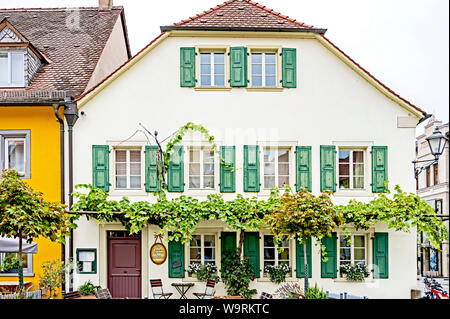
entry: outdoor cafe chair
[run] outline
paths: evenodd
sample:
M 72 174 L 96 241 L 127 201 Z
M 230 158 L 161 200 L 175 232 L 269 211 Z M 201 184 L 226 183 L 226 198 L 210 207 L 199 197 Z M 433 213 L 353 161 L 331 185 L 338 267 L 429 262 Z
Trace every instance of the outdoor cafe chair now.
M 163 289 L 162 280 L 160 279 L 151 279 L 150 281 L 153 295 L 154 299 L 160 299 L 164 298 L 165 299 L 169 299 L 173 293 L 164 293 Z M 158 298 L 156 297 L 159 296 Z
M 214 279 L 210 279 L 208 280 L 207 281 L 205 291 L 204 293 L 192 293 L 199 299 L 205 299 L 205 297 L 214 298 L 216 281 Z
M 261 292 L 261 294 L 259 298 L 260 299 L 273 299 L 273 295 L 265 292 Z
M 104 288 L 106 289 L 97 289 L 95 292 L 96 298 L 99 299 L 113 299 L 111 294 L 108 288 Z

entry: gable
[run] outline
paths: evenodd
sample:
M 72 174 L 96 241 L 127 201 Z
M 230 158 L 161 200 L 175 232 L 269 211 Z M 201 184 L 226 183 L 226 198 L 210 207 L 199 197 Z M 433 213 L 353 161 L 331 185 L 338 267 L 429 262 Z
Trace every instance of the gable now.
M 7 26 L 5 26 L 0 32 L 0 43 L 18 43 L 23 42 L 16 33 L 15 33 Z

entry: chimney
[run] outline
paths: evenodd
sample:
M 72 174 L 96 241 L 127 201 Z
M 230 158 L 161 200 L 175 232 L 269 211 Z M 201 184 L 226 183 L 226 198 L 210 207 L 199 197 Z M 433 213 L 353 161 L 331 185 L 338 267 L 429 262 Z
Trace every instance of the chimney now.
M 113 0 L 99 0 L 99 10 L 111 10 L 111 9 L 113 5 Z

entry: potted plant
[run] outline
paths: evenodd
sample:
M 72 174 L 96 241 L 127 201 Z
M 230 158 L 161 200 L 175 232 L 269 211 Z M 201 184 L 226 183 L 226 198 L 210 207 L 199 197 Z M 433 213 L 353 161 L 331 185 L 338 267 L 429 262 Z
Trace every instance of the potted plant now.
M 48 299 L 52 299 L 58 296 L 58 290 L 63 282 L 67 271 L 74 267 L 73 261 L 66 264 L 58 259 L 51 261 L 47 261 L 42 264 L 42 273 L 40 276 L 39 284 L 40 288 L 47 292 Z
M 282 264 L 278 265 L 266 265 L 264 268 L 264 272 L 269 274 L 270 279 L 272 283 L 280 284 L 285 281 L 286 277 L 287 274 L 291 272 L 291 267 L 285 264 Z
M 213 264 L 205 264 L 205 265 L 198 263 L 194 263 L 189 265 L 188 269 L 188 273 L 195 275 L 199 281 L 205 281 L 212 279 L 218 282 L 220 278 L 217 274 L 217 266 Z
M 10 273 L 18 273 L 20 265 L 19 264 L 19 257 L 15 255 L 11 254 L 6 254 L 5 258 L 3 260 L 1 265 L 0 266 L 0 270 L 1 272 Z
M 88 281 L 83 284 L 84 285 L 79 286 L 78 290 L 79 290 L 82 296 L 84 296 L 84 298 L 82 297 L 79 298 L 81 299 L 88 299 L 95 298 L 95 292 L 97 289 L 101 289 L 101 286 L 97 286 L 92 283 L 91 281 Z
M 364 281 L 365 278 L 369 276 L 369 271 L 365 265 L 361 263 L 357 263 L 359 264 L 346 264 L 341 266 L 340 269 L 341 273 L 345 275 L 346 279 L 349 281 Z

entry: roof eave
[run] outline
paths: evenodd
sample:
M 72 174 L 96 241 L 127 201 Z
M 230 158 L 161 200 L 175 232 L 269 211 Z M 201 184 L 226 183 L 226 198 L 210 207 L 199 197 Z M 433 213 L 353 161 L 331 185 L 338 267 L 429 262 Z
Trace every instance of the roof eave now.
M 254 31 L 261 32 L 304 32 L 311 33 L 324 34 L 328 29 L 316 28 L 290 28 L 282 27 L 284 28 L 258 27 L 236 27 L 214 26 L 175 26 L 172 25 L 168 26 L 160 26 L 161 32 L 177 30 L 184 30 L 207 31 L 243 31 L 256 32 Z

